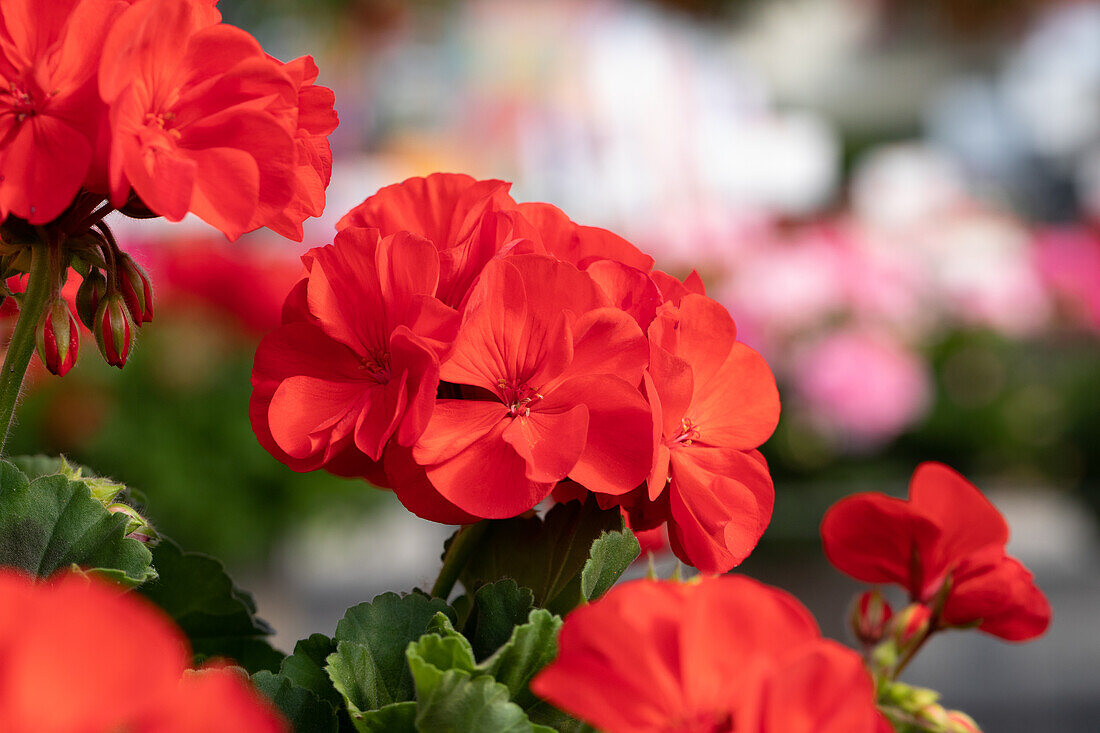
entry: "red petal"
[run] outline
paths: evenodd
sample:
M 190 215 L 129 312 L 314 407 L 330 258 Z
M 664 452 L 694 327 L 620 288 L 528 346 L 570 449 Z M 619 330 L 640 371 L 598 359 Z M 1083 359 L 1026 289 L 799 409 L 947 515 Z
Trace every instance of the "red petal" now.
M 502 437 L 526 462 L 526 476 L 529 481 L 543 483 L 560 481 L 574 469 L 585 445 L 585 437 L 589 431 L 589 411 L 584 404 L 573 403 L 566 409 L 556 411 L 541 401 L 536 409 L 532 409 L 529 415 L 514 418 L 503 432 Z
M 395 494 L 404 507 L 416 515 L 426 520 L 446 524 L 464 524 L 476 522 L 480 518 L 461 510 L 443 497 L 429 481 L 423 467 L 414 462 L 411 450 L 391 444 L 387 448 L 384 458 L 387 480 L 392 486 Z
M 770 437 L 778 423 L 780 412 L 779 396 L 774 377 L 763 357 L 740 342 L 734 343 L 722 365 L 707 383 L 694 382 L 693 398 L 687 415 L 700 433 L 699 441 L 711 445 L 747 450 L 758 447 Z
M 868 583 L 897 583 L 908 589 L 913 597 L 921 598 L 927 584 L 941 577 L 946 567 L 928 567 L 924 560 L 940 540 L 941 530 L 931 519 L 916 511 L 907 502 L 877 493 L 861 493 L 842 499 L 827 510 L 821 525 L 821 533 L 825 555 L 833 565 L 846 574 Z
M 823 639 L 812 642 L 780 663 L 765 677 L 756 694 L 747 697 L 749 704 L 739 711 L 737 730 L 778 731 L 785 733 L 874 733 L 878 730 L 879 718 L 875 703 L 874 684 L 857 653 L 833 641 Z
M 656 310 L 661 301 L 659 290 L 646 273 L 641 270 L 627 266 L 612 260 L 602 260 L 591 263 L 585 270 L 601 288 L 611 301 L 612 305 L 630 315 L 644 331 L 656 315 Z
M 1000 513 L 977 488 L 954 470 L 943 464 L 926 461 L 917 467 L 910 482 L 909 498 L 912 505 L 938 524 L 942 532 L 936 564 L 946 566 L 952 564 L 968 554 L 991 546 L 1003 549 L 1009 537 L 1008 526 Z
M 554 483 L 536 483 L 526 479 L 526 461 L 504 440 L 503 433 L 513 420 L 504 407 L 496 403 L 449 400 L 439 400 L 428 427 L 413 451 L 413 458 L 425 468 L 429 479 L 443 497 L 464 511 L 482 518 L 506 518 L 515 516 L 533 507 L 550 493 Z
M 704 572 L 726 572 L 740 563 L 750 554 L 770 521 L 774 499 L 774 490 L 768 470 L 749 453 L 728 449 L 694 446 L 676 447 L 671 451 L 672 480 L 669 488 L 671 516 L 669 524 L 670 544 L 678 557 Z
M 991 549 L 971 556 L 952 572 L 953 582 L 943 614 L 945 622 L 952 625 L 966 625 L 979 620 L 981 630 L 1007 640 L 1022 641 L 1034 638 L 1045 632 L 1051 620 L 1051 609 L 1046 597 L 1035 585 L 1032 575 L 1018 560 Z
M 538 409 L 561 409 L 570 405 L 585 405 L 588 413 L 587 434 L 579 459 L 569 472 L 569 477 L 595 493 L 623 494 L 639 486 L 648 476 L 653 460 L 652 418 L 648 404 L 636 388 L 621 379 L 607 375 L 589 375 L 568 380 L 549 392 Z

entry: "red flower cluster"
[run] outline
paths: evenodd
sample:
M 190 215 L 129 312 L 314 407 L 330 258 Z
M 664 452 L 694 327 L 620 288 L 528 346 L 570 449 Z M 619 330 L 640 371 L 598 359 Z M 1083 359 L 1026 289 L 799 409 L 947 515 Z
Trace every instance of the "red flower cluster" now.
M 826 512 L 821 528 L 825 554 L 835 567 L 856 579 L 870 583 L 896 583 L 907 590 L 912 601 L 932 606 L 931 629 L 978 624 L 979 629 L 1008 640 L 1021 641 L 1041 635 L 1050 623 L 1051 609 L 1043 593 L 1035 586 L 1031 572 L 1004 551 L 1009 530 L 1002 516 L 974 485 L 949 467 L 936 463 L 922 463 L 911 478 L 908 502 L 877 493 L 856 494 L 840 501 Z
M 506 183 L 437 173 L 384 188 L 343 217 L 335 243 L 305 255 L 306 274 L 286 300 L 282 326 L 263 340 L 256 355 L 251 406 L 253 428 L 264 448 L 296 471 L 321 468 L 391 487 L 410 510 L 431 520 L 454 523 L 515 516 L 535 506 L 561 485 L 594 492 L 604 507 L 621 505 L 639 530 L 668 523 L 673 550 L 688 563 L 708 572 L 728 571 L 751 551 L 770 519 L 774 493 L 766 465 L 756 449 L 773 432 L 780 408 L 774 378 L 761 356 L 740 343 L 726 309 L 704 295 L 697 275 L 683 282 L 654 269 L 652 259 L 609 231 L 575 224 L 550 204 L 513 202 Z
M 758 733 L 877 733 L 893 730 L 875 709 L 874 684 L 857 653 L 822 637 L 811 614 L 791 595 L 742 576 L 722 576 L 686 583 L 641 580 L 616 587 L 599 600 L 567 615 L 559 638 L 560 655 L 531 682 L 531 689 L 542 698 L 608 733 L 730 733 L 737 730 Z
M 185 638 L 163 614 L 142 599 L 107 584 L 77 575 L 64 575 L 42 584 L 13 570 L 0 571 L 0 728 L 7 733 L 109 733 L 122 730 L 146 733 L 233 733 L 240 731 L 279 733 L 289 730 L 272 706 L 251 688 L 242 674 L 215 666 L 188 672 L 190 652 Z
M 33 224 L 45 224 L 65 215 L 63 233 L 78 233 L 93 209 L 107 197 L 113 206 L 142 216 L 149 211 L 175 221 L 191 211 L 232 238 L 263 225 L 300 240 L 302 220 L 321 211 L 332 164 L 326 137 L 337 125 L 331 91 L 313 84 L 318 71 L 309 57 L 284 64 L 266 55 L 254 38 L 240 29 L 222 23 L 212 0 L 3 0 L 0 11 L 0 220 L 12 214 Z

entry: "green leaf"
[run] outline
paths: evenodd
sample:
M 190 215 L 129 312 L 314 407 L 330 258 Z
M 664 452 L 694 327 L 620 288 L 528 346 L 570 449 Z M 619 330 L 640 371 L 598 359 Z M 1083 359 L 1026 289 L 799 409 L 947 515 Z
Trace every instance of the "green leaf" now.
M 357 730 L 363 733 L 417 733 L 416 722 L 417 702 L 407 701 L 385 706 L 377 710 L 360 713 L 352 718 L 354 724 Z
M 472 610 L 464 627 L 464 634 L 470 639 L 476 659 L 483 660 L 508 641 L 517 625 L 525 622 L 534 604 L 533 592 L 527 588 L 520 588 L 514 580 L 506 579 L 482 586 L 475 592 Z
M 529 517 L 490 521 L 489 526 L 459 577 L 469 593 L 475 591 L 483 585 L 505 578 L 512 578 L 519 586 L 533 589 L 535 604 L 563 615 L 581 602 L 580 576 L 587 561 L 592 544 L 602 533 L 620 531 L 625 527 L 619 509 L 602 510 L 591 496 L 585 503 L 575 501 L 556 505 L 543 518 Z
M 189 638 L 197 661 L 212 657 L 228 657 L 252 673 L 265 669 L 275 672 L 285 657 L 266 640 L 273 632 L 270 626 L 256 615 L 255 603 L 250 594 L 236 587 L 219 561 L 201 553 L 185 552 L 171 540 L 163 540 L 153 551 L 153 561 L 160 576 L 158 580 L 143 587 L 140 592 L 168 613 Z
M 519 706 L 509 700 L 509 689 L 486 675 L 472 678 L 469 673 L 456 669 L 443 673 L 430 695 L 419 701 L 416 725 L 418 730 L 439 733 L 542 733 L 553 729 L 533 725 Z
M 412 676 L 407 663 L 405 653 L 409 643 L 418 640 L 439 612 L 452 619 L 454 611 L 442 599 L 432 599 L 420 594 L 401 596 L 388 592 L 371 601 L 350 608 L 336 627 L 337 651 L 327 658 L 327 671 L 337 690 L 343 695 L 353 719 L 357 713 L 412 699 L 414 690 Z
M 0 460 L 0 564 L 19 568 L 44 578 L 60 569 L 76 565 L 93 571 L 129 586 L 135 586 L 156 577 L 149 549 L 142 542 L 124 537 L 128 517 L 107 511 L 103 504 L 91 496 L 88 486 L 60 475 L 42 476 L 31 481 L 12 463 Z
M 511 699 L 525 709 L 532 708 L 541 702 L 530 692 L 528 685 L 533 676 L 557 656 L 557 636 L 563 620 L 543 609 L 535 609 L 530 612 L 527 623 L 514 628 L 509 640 L 494 654 L 478 666 L 478 670 L 491 675 L 509 689 Z
M 338 733 L 338 722 L 334 708 L 311 691 L 295 684 L 282 674 L 276 675 L 265 669 L 251 676 L 255 687 L 272 701 L 291 725 L 295 733 Z
M 586 600 L 591 601 L 600 597 L 610 589 L 622 574 L 640 554 L 640 544 L 631 530 L 625 527 L 620 531 L 602 533 L 592 545 L 589 552 L 589 558 L 585 564 L 581 574 L 581 592 Z
M 334 688 L 331 680 L 325 670 L 326 658 L 337 650 L 335 641 L 323 634 L 316 633 L 305 639 L 297 641 L 293 653 L 284 659 L 278 672 L 296 685 L 312 692 L 335 707 L 342 706 L 342 697 Z
M 424 700 L 433 692 L 445 672 L 455 669 L 471 673 L 475 670 L 474 658 L 468 641 L 457 632 L 451 636 L 441 636 L 437 634 L 426 634 L 417 641 L 410 643 L 406 651 L 407 660 L 413 677 L 417 700 Z

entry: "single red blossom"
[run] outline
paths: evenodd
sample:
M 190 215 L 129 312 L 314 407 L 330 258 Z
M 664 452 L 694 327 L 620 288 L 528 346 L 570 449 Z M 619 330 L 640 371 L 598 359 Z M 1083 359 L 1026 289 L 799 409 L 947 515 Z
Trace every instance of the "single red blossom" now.
M 223 669 L 186 670 L 191 657 L 186 638 L 162 612 L 137 595 L 124 593 L 117 587 L 78 575 L 63 575 L 41 584 L 15 570 L 0 570 L 0 728 L 7 733 L 105 733 L 122 730 L 144 733 L 223 733 L 246 730 L 262 733 L 278 733 L 289 730 L 274 709 L 247 682 L 245 676 Z
M 654 461 L 646 486 L 623 502 L 635 525 L 643 530 L 667 520 L 671 547 L 679 558 L 705 572 L 726 572 L 741 562 L 755 546 L 770 521 L 775 492 L 766 463 L 756 448 L 770 436 L 778 421 L 780 406 L 774 377 L 761 355 L 736 340 L 736 328 L 725 307 L 704 296 L 690 293 L 682 297 L 679 308 L 670 303 L 662 305 L 649 329 L 650 363 L 644 381 L 653 414 Z
M 440 280 L 437 297 L 450 306 L 460 308 L 479 274 L 491 259 L 507 252 L 539 252 L 538 234 L 517 210 L 517 205 L 507 193 L 511 184 L 497 180 L 478 181 L 465 174 L 436 173 L 426 177 L 417 177 L 383 188 L 350 211 L 338 222 L 337 229 L 353 226 L 378 228 L 383 236 L 407 230 L 431 241 L 439 252 Z
M 320 216 L 323 212 L 326 198 L 325 193 L 331 178 L 332 166 L 332 155 L 328 137 L 338 125 L 338 118 L 334 108 L 334 94 L 330 89 L 315 84 L 319 71 L 311 56 L 304 56 L 282 65 L 283 71 L 289 76 L 298 92 L 296 115 L 295 143 L 297 151 L 297 160 L 293 181 L 293 194 L 289 204 L 264 221 L 253 221 L 253 227 L 265 226 L 287 238 L 300 242 L 303 237 L 302 222 L 307 218 Z
M 634 320 L 611 306 L 591 278 L 571 265 L 544 255 L 526 254 L 494 260 L 487 265 L 469 299 L 452 354 L 439 370 L 443 381 L 474 388 L 479 399 L 441 399 L 412 454 L 441 495 L 464 511 L 482 518 L 509 518 L 533 507 L 567 476 L 596 493 L 623 494 L 644 480 L 652 452 L 649 408 L 637 387 L 646 363 L 646 340 Z
M 821 531 L 825 554 L 836 568 L 859 580 L 871 583 L 896 583 L 907 590 L 912 601 L 929 604 L 945 593 L 938 626 L 961 626 L 977 622 L 981 630 L 1008 640 L 1021 641 L 1041 635 L 1050 623 L 1050 604 L 1034 583 L 1030 571 L 1004 552 L 1009 530 L 999 511 L 966 479 L 944 464 L 926 462 L 917 467 L 911 480 L 908 501 L 876 493 L 862 493 L 845 498 L 830 508 L 823 519 Z
M 422 433 L 434 407 L 439 378 L 439 363 L 454 338 L 460 315 L 434 298 L 440 269 L 435 248 L 424 238 L 404 232 L 381 238 L 376 230 L 353 228 L 339 232 L 333 245 L 312 250 L 303 258 L 309 276 L 291 292 L 290 320 L 261 341 L 253 368 L 250 414 L 255 433 L 266 449 L 294 470 L 313 470 L 352 450 L 371 462 L 378 462 L 389 438 L 410 447 Z M 344 457 L 344 466 L 358 463 L 354 454 Z
M 208 5 L 181 0 L 138 0 L 119 16 L 106 39 L 99 74 L 99 91 L 109 107 L 111 127 L 110 196 L 116 208 L 125 205 L 132 188 L 150 210 L 175 222 L 191 211 L 232 239 L 281 213 L 294 196 L 297 88 L 280 63 L 268 58 L 254 38 L 243 30 L 223 24 L 212 24 Z
M 609 733 L 875 733 L 884 729 L 874 701 L 874 685 L 858 654 L 822 637 L 810 613 L 791 595 L 742 576 L 722 576 L 685 583 L 639 580 L 613 588 L 606 596 L 567 615 L 561 631 L 558 657 L 532 680 L 531 690 L 556 706 Z
M 111 0 L 5 0 L 0 6 L 0 192 L 0 221 L 12 213 L 36 225 L 50 222 L 65 210 L 89 175 L 100 136 L 106 122 L 106 108 L 97 95 L 96 78 L 104 38 L 122 6 Z

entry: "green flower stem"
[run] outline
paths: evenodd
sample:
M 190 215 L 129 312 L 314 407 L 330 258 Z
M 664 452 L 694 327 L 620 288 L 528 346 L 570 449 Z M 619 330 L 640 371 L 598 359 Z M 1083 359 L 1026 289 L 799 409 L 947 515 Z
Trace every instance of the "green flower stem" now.
M 464 568 L 474 550 L 489 527 L 489 521 L 483 521 L 472 524 L 465 525 L 456 533 L 447 549 L 443 558 L 443 565 L 437 578 L 431 590 L 431 596 L 446 599 L 448 598 L 461 572 Z
M 36 330 L 51 294 L 51 274 L 49 245 L 44 242 L 32 246 L 32 261 L 27 288 L 22 297 L 16 326 L 8 346 L 0 376 L 0 456 L 4 455 L 4 451 L 27 368 L 35 348 Z

